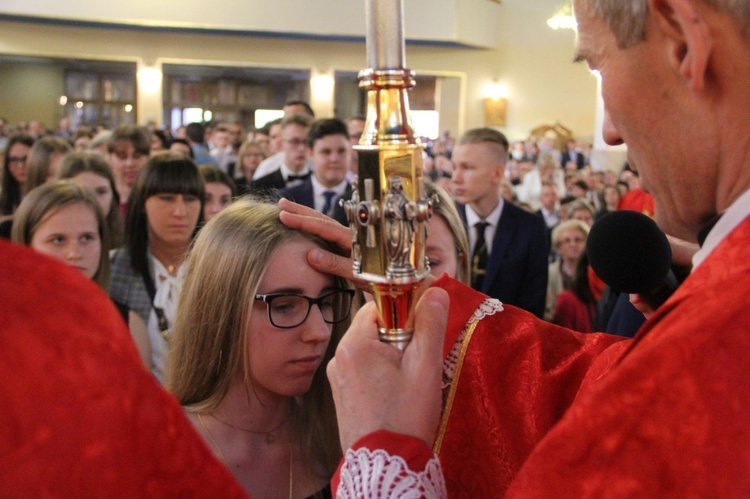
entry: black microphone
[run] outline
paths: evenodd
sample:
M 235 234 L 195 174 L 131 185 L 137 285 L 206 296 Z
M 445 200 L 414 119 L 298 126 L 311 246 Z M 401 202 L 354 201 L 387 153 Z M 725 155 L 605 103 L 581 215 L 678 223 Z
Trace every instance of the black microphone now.
M 670 268 L 672 260 L 671 248 L 666 236 L 651 218 L 638 212 L 627 210 L 619 210 L 601 217 L 592 227 L 587 240 L 586 250 L 590 265 L 598 277 L 616 291 L 640 294 L 649 306 L 654 310 L 664 303 L 677 288 L 677 281 Z

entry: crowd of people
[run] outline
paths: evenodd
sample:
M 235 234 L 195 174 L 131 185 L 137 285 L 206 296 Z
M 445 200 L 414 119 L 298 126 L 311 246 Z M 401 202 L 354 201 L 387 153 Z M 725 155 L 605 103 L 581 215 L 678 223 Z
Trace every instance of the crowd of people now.
M 20 130 L 10 135 L 5 148 L 2 191 L 3 233 L 13 241 L 59 259 L 80 270 L 107 292 L 127 325 L 141 361 L 157 381 L 176 395 L 196 430 L 247 491 L 269 496 L 296 473 L 296 485 L 289 483 L 290 494 L 330 496 L 327 484 L 340 458 L 332 399 L 322 366 L 331 360 L 353 305 L 367 302 L 366 293 L 353 300 L 354 286 L 306 265 L 304 254 L 316 246 L 333 248 L 282 225 L 274 202 L 284 198 L 337 221 L 342 229 L 349 223 L 339 201 L 351 198 L 357 163 L 356 148 L 366 121 L 361 117 L 316 119 L 307 102 L 293 101 L 284 106 L 285 116 L 247 134 L 241 124 L 189 124 L 170 137 L 166 132 L 127 124 L 91 135 L 86 127 L 38 136 Z M 429 196 L 437 199 L 425 251 L 435 278 L 444 274 L 503 302 L 582 332 L 592 332 L 595 306 L 583 256 L 586 236 L 595 217 L 618 204 L 604 197 L 606 187 L 627 193 L 625 180 L 616 185 L 610 173 L 593 172 L 582 154 L 562 166 L 555 155 L 524 143 L 510 144 L 500 132 L 487 128 L 471 130 L 457 140 L 447 134 L 426 143 L 423 167 Z M 268 328 L 300 330 L 283 345 L 270 339 Z M 298 347 L 297 372 L 285 373 L 284 360 Z M 323 323 L 308 324 L 315 303 Z M 255 315 L 241 304 L 256 301 Z M 271 352 L 284 350 L 275 363 Z M 482 232 L 470 229 L 484 223 Z
M 472 268 L 473 286 L 489 295 L 529 311 L 549 321 L 583 331 L 592 331 L 597 323 L 604 330 L 633 336 L 639 323 L 623 329 L 614 324 L 607 328 L 612 307 L 596 306 L 603 294 L 610 301 L 613 293 L 584 264 L 577 278 L 576 269 L 584 254 L 586 234 L 581 227 L 577 237 L 555 237 L 555 229 L 569 219 L 579 220 L 588 227 L 608 212 L 629 208 L 653 216 L 653 199 L 638 187 L 638 175 L 627 166 L 620 172 L 594 170 L 590 163 L 590 144 L 571 139 L 558 146 L 547 136 L 509 143 L 500 134 L 487 138 L 471 139 L 471 131 L 459 142 L 447 132 L 433 140 L 424 140 L 423 168 L 425 177 L 450 195 L 467 230 L 469 249 L 465 257 Z M 283 197 L 317 209 L 346 225 L 348 221 L 339 201 L 349 199 L 357 167 L 356 146 L 364 128 L 365 118 L 315 120 L 313 111 L 305 101 L 289 101 L 284 107 L 285 116 L 250 132 L 240 123 L 192 123 L 171 131 L 127 125 L 93 135 L 89 126 L 74 127 L 64 118 L 56 130 L 45 134 L 37 122 L 23 123 L 8 137 L 0 205 L 5 219 L 0 225 L 0 234 L 10 237 L 10 218 L 25 193 L 53 178 L 86 178 L 100 186 L 88 185 L 113 201 L 101 200 L 109 230 L 110 250 L 121 246 L 124 240 L 126 208 L 138 174 L 150 157 L 165 151 L 186 155 L 197 165 L 206 191 L 201 220 L 208 221 L 240 195 L 251 194 L 278 199 Z M 472 176 L 462 163 L 467 150 L 481 149 L 493 142 L 502 150 L 498 156 L 503 160 L 499 187 Z M 96 172 L 73 175 L 56 171 L 63 158 L 96 166 Z M 515 211 L 516 207 L 538 216 L 545 225 L 548 251 L 543 262 L 542 225 Z M 478 251 L 475 223 L 491 215 L 480 241 L 485 247 Z M 140 307 L 142 320 L 148 321 L 147 307 Z M 507 226 L 511 218 L 520 220 L 517 228 Z M 506 211 L 500 233 L 500 213 Z M 530 234 L 521 243 L 520 234 Z M 565 300 L 556 300 L 565 291 Z M 481 255 L 481 269 L 476 265 Z
M 741 496 L 750 490 L 747 480 L 746 339 L 741 323 L 747 268 L 747 177 L 740 161 L 702 162 L 704 190 L 686 170 L 679 147 L 659 149 L 674 156 L 653 155 L 652 142 L 686 133 L 687 120 L 673 120 L 653 140 L 637 134 L 636 112 L 622 87 L 606 94 L 605 138 L 613 145 L 633 138 L 631 157 L 653 197 L 640 188 L 639 172 L 627 167 L 619 175 L 591 170 L 585 145 L 550 151 L 547 142 L 511 144 L 498 130 L 476 127 L 455 140 L 446 135 L 424 151 L 427 194 L 438 201 L 429 224 L 426 251 L 433 277 L 416 307 L 415 338 L 403 353 L 377 341 L 376 310 L 352 272 L 348 220 L 339 217 L 339 202 L 352 194 L 357 143 L 365 120 L 316 119 L 306 102 L 285 105 L 285 117 L 249 134 L 236 124 L 190 124 L 174 138 L 132 125 L 119 126 L 78 152 L 68 138 L 15 133 L 6 141 L 0 202 L 10 240 L 65 263 L 85 278 L 40 259 L 50 281 L 28 269 L 38 282 L 23 288 L 33 298 L 56 289 L 66 295 L 29 323 L 40 333 L 55 319 L 82 349 L 71 355 L 65 339 L 55 336 L 67 376 L 51 376 L 58 389 L 47 410 L 20 424 L 22 412 L 9 411 L 4 422 L 35 438 L 35 445 L 62 446 L 76 433 L 57 431 L 45 413 L 79 413 L 75 400 L 89 400 L 139 414 L 138 424 L 153 430 L 162 415 L 172 423 L 161 439 L 145 431 L 160 471 L 139 479 L 157 494 L 170 489 L 168 468 L 179 477 L 210 462 L 172 490 L 207 475 L 223 496 L 356 497 L 637 496 Z M 620 73 L 610 69 L 610 58 L 622 65 L 629 46 L 675 47 L 673 66 L 661 56 L 647 62 L 655 76 L 637 84 L 662 96 L 661 84 L 686 86 L 675 112 L 695 109 L 716 118 L 741 109 L 736 98 L 747 93 L 730 68 L 706 61 L 750 50 L 733 9 L 717 10 L 699 0 L 669 0 L 673 9 L 654 10 L 641 40 L 609 29 L 607 19 L 623 14 L 579 0 L 580 57 L 602 72 L 604 86 Z M 621 336 L 595 333 L 599 297 L 611 294 L 588 265 L 584 244 L 596 220 L 623 208 L 653 216 L 673 236 L 702 243 L 700 249 L 682 245 L 676 255 L 697 267 L 666 304 L 649 311 L 646 324 Z M 17 491 L 33 482 L 29 469 L 42 468 L 18 436 L 0 490 Z M 10 265 L 31 269 L 33 257 L 3 243 L 3 297 L 12 303 Z M 120 377 L 103 396 L 98 383 L 110 367 L 96 354 L 107 326 Z M 54 480 L 122 483 L 117 471 L 58 473 L 73 462 L 54 461 Z M 13 405 L 31 385 L 2 374 Z M 110 456 L 107 444 L 86 445 L 85 457 Z M 164 449 L 177 438 L 189 452 L 165 458 Z M 135 395 L 123 387 L 131 376 L 144 385 Z M 173 399 L 162 398 L 159 384 L 173 394 L 185 416 L 180 418 Z M 739 91 L 722 94 L 719 81 Z M 30 354 L 21 334 L 19 352 Z M 81 383 L 65 387 L 68 377 Z M 34 364 L 14 358 L 13 365 Z

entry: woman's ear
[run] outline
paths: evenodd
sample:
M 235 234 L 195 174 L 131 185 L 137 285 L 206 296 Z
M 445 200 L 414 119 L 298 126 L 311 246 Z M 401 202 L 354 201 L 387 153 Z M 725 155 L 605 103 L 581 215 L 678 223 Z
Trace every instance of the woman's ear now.
M 668 58 L 681 77 L 685 79 L 693 90 L 702 91 L 705 87 L 707 77 L 708 63 L 713 46 L 713 39 L 708 26 L 692 0 L 649 0 L 650 15 L 656 24 L 656 29 L 660 30 L 667 44 Z

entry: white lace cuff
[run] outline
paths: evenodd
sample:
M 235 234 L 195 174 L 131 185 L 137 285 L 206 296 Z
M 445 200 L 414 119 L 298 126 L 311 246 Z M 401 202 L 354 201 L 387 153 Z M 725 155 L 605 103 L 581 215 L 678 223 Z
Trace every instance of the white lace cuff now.
M 340 475 L 340 482 L 337 492 L 337 499 L 355 498 L 360 499 L 440 499 L 447 498 L 447 492 L 439 461 L 436 456 L 429 460 L 424 470 L 420 472 L 412 471 L 404 459 L 398 456 L 393 456 L 382 450 L 371 451 L 365 447 L 354 451 L 350 449 L 346 451 Z

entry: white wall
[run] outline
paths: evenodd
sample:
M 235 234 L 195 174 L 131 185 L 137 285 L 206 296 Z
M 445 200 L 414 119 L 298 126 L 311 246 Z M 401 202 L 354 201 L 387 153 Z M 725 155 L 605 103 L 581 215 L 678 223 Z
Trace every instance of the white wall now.
M 106 2 L 99 0 L 77 0 L 73 3 L 45 0 L 4 0 L 0 13 L 46 18 L 135 25 L 179 27 L 346 37 L 365 37 L 365 0 L 223 0 L 214 3 L 204 0 L 183 0 L 179 3 L 166 1 L 132 0 L 117 2 Z M 494 47 L 497 41 L 497 31 L 493 28 L 501 11 L 501 4 L 490 0 L 403 0 L 405 33 L 408 39 L 456 42 Z
M 597 88 L 595 79 L 583 65 L 573 65 L 574 35 L 571 31 L 554 32 L 544 24 L 548 12 L 554 12 L 557 0 L 502 0 L 502 15 L 495 31 L 499 41 L 495 48 L 486 49 L 406 44 L 406 65 L 417 73 L 447 75 L 457 78 L 446 85 L 446 93 L 440 96 L 442 110 L 441 129 L 448 129 L 457 135 L 469 128 L 483 126 L 482 87 L 495 79 L 506 84 L 510 91 L 508 102 L 508 125 L 502 130 L 512 139 L 523 138 L 538 125 L 560 122 L 581 137 L 590 138 L 594 136 Z M 365 42 L 290 39 L 286 38 L 122 29 L 62 26 L 0 20 L 0 54 L 13 54 L 115 60 L 124 60 L 148 66 L 164 63 L 303 68 L 314 74 L 340 70 L 357 71 L 366 66 Z M 148 117 L 160 117 L 160 92 L 149 95 L 139 94 L 139 122 L 145 122 Z M 426 11 L 413 26 L 431 25 L 430 19 L 443 13 L 440 8 L 450 8 L 451 0 L 436 0 L 434 9 Z M 466 0 L 470 5 L 476 2 L 499 5 L 489 0 Z M 40 4 L 41 0 L 30 0 L 31 7 Z M 547 9 L 539 5 L 546 2 L 554 6 Z M 21 4 L 16 0 L 4 0 L 13 4 Z M 304 1 L 321 6 L 325 3 Z M 75 7 L 51 6 L 58 9 Z

